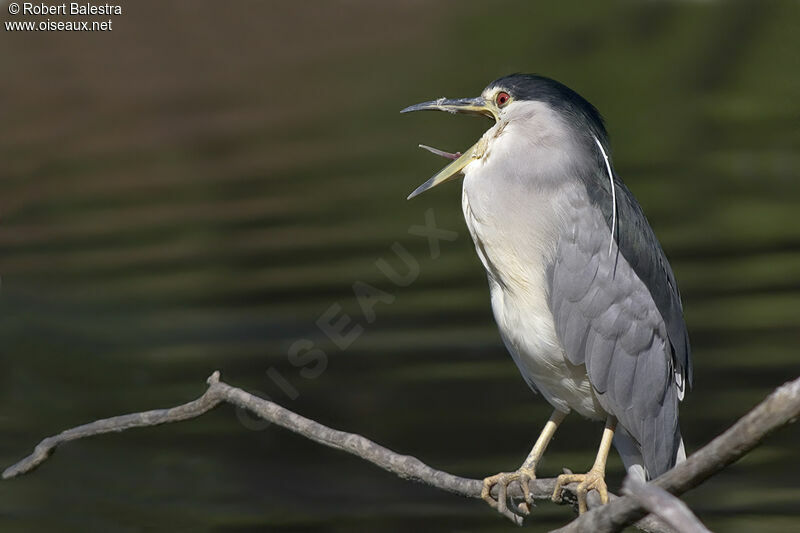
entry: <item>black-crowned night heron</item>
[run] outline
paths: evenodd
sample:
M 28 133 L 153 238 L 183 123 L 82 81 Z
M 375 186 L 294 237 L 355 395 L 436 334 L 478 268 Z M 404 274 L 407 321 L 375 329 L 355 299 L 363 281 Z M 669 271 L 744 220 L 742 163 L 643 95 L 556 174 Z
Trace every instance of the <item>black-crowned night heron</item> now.
M 526 498 L 515 511 L 527 514 L 531 503 L 527 480 L 535 477 L 536 466 L 561 421 L 573 410 L 587 418 L 606 421 L 595 463 L 586 474 L 561 474 L 553 498 L 559 500 L 564 484 L 578 482 L 579 508 L 585 512 L 587 491 L 595 488 L 606 502 L 605 466 L 612 439 L 629 473 L 644 479 L 657 477 L 686 457 L 678 422 L 678 404 L 692 381 L 690 350 L 679 292 L 668 260 L 634 196 L 613 171 L 607 134 L 599 112 L 576 92 L 550 78 L 517 73 L 492 82 L 478 98 L 434 100 L 406 108 L 402 111 L 435 110 L 488 116 L 496 120 L 475 145 L 459 155 L 424 147 L 453 161 L 415 191 L 408 198 L 464 173 L 462 203 L 465 220 L 488 278 L 494 315 L 504 343 L 529 386 L 543 395 L 555 410 L 519 470 L 486 477 L 482 496 L 491 506 L 508 515 L 507 491 L 509 483 L 520 482 Z M 494 485 L 498 487 L 497 498 L 490 496 Z

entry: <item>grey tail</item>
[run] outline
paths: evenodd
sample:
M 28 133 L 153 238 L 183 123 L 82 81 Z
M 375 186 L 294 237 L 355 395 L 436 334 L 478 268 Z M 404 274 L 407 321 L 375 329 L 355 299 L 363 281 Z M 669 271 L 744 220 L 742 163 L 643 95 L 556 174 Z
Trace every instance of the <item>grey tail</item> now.
M 651 475 L 645 465 L 644 459 L 638 443 L 636 442 L 624 428 L 618 426 L 613 441 L 628 474 L 632 477 L 644 482 L 656 476 Z M 686 454 L 683 440 L 679 437 L 679 444 L 677 448 L 675 459 L 675 465 L 686 460 Z

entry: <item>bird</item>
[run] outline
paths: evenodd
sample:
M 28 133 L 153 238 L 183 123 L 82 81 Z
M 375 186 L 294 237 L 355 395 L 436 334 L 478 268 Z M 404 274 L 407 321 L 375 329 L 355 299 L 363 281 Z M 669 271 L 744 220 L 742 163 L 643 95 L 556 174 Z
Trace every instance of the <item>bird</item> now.
M 527 384 L 554 408 L 525 461 L 516 470 L 485 477 L 481 496 L 493 508 L 516 521 L 529 513 L 533 504 L 528 484 L 536 475 L 536 468 L 562 420 L 573 411 L 588 419 L 605 422 L 594 464 L 585 474 L 566 473 L 558 476 L 552 500 L 559 502 L 566 484 L 577 483 L 579 513 L 587 512 L 587 492 L 597 490 L 603 503 L 607 503 L 606 464 L 612 441 L 629 475 L 645 481 L 659 476 L 687 457 L 678 421 L 679 405 L 693 381 L 690 343 L 680 294 L 671 266 L 638 201 L 614 169 L 607 130 L 599 111 L 578 93 L 558 81 L 536 74 L 511 74 L 491 82 L 477 98 L 442 98 L 406 107 L 401 113 L 432 110 L 488 117 L 495 122 L 467 151 L 453 153 L 419 145 L 452 161 L 409 195 L 409 199 L 463 174 L 462 207 L 465 221 L 488 279 L 492 311 L 503 342 Z M 524 499 L 516 506 L 506 500 L 510 484 L 521 484 Z

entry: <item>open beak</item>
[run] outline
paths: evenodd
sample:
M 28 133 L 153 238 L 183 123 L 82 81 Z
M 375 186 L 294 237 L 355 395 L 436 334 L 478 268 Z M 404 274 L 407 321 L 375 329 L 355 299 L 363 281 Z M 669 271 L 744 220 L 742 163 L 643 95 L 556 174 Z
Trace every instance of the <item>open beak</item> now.
M 458 113 L 486 116 L 498 120 L 497 109 L 483 97 L 475 98 L 451 99 L 443 98 L 410 106 L 402 110 L 401 113 L 424 110 L 430 110 L 445 111 L 453 114 Z M 408 199 L 414 198 L 423 192 L 440 184 L 458 177 L 466 166 L 473 160 L 481 157 L 485 150 L 485 143 L 482 139 L 459 156 L 430 179 L 421 185 L 409 195 Z M 421 145 L 421 147 L 428 149 L 433 152 L 448 158 L 448 154 L 430 149 Z

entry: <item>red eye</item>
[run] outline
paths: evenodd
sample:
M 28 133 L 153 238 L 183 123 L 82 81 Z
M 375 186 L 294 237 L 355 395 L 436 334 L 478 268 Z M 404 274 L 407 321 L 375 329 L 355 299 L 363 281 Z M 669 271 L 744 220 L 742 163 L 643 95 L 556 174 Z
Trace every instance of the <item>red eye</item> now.
M 510 100 L 510 98 L 511 98 L 509 94 L 505 92 L 499 92 L 496 97 L 496 103 L 498 107 L 502 107 L 507 104 Z

